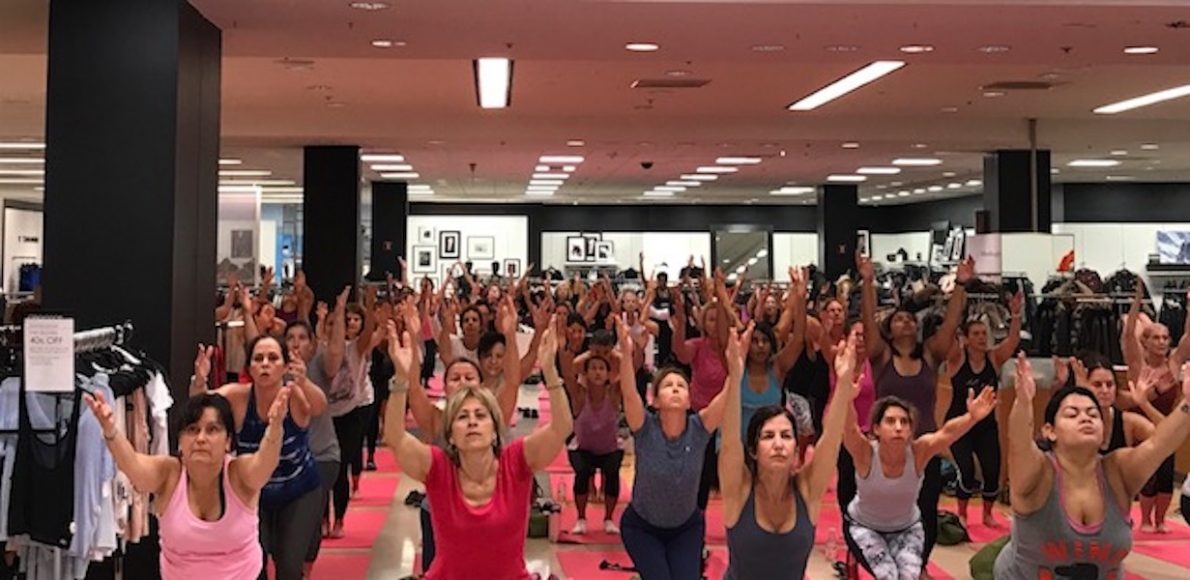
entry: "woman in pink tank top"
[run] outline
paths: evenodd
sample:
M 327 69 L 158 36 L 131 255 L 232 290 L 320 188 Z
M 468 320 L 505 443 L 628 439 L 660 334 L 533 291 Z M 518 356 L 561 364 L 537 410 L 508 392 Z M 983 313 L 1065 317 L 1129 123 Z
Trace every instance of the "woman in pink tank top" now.
M 231 457 L 234 446 L 234 419 L 229 402 L 222 395 L 207 393 L 190 398 L 185 407 L 179 441 L 180 458 L 138 454 L 116 426 L 113 411 L 100 394 L 84 397 L 102 429 L 103 435 L 120 471 L 126 474 L 137 489 L 147 490 L 155 496 L 159 520 L 161 573 L 163 579 L 204 578 L 227 580 L 252 580 L 258 577 L 263 565 L 263 555 L 259 541 L 257 507 L 260 491 L 269 480 L 278 463 L 289 392 L 288 386 L 281 390 L 269 411 L 269 423 L 258 452 Z

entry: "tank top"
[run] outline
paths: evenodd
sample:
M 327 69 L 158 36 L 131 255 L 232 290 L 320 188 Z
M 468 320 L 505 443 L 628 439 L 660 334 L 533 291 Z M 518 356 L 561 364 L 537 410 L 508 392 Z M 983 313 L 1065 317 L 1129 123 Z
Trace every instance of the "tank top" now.
M 830 367 L 823 352 L 819 351 L 816 357 L 812 359 L 805 348 L 802 353 L 787 374 L 785 384 L 786 389 L 805 398 L 811 407 L 814 427 L 818 433 L 822 433 L 825 414 L 831 390 Z
M 233 490 L 228 474 L 231 458 L 227 457 L 221 475 L 223 492 L 226 499 L 224 513 L 218 521 L 205 521 L 195 516 L 188 504 L 188 477 L 184 465 L 170 501 L 159 519 L 160 552 L 160 567 L 163 579 L 214 578 L 233 580 L 253 580 L 260 572 L 263 561 L 262 549 L 258 537 L 258 511 L 248 507 Z
M 1012 524 L 1011 538 L 996 559 L 994 575 L 997 580 L 1032 580 L 1038 578 L 1066 578 L 1084 580 L 1113 580 L 1125 577 L 1123 561 L 1131 550 L 1132 544 L 1131 521 L 1123 515 L 1104 474 L 1101 460 L 1097 470 L 1097 477 L 1105 504 L 1104 522 L 1087 527 L 1070 519 L 1062 503 L 1062 473 L 1053 455 L 1047 453 L 1054 475 L 1052 487 L 1045 503 L 1039 511 L 1026 515 L 1015 515 Z
M 619 423 L 618 413 L 609 395 L 605 394 L 601 402 L 597 405 L 588 393 L 586 403 L 574 423 L 574 444 L 576 449 L 590 452 L 598 455 L 602 455 L 614 452 L 619 448 L 617 435 Z
M 284 421 L 283 441 L 278 464 L 265 487 L 261 491 L 260 505 L 270 508 L 280 507 L 320 486 L 320 477 L 316 463 L 310 449 L 307 430 L 297 425 L 288 413 Z M 238 454 L 253 453 L 258 451 L 268 425 L 257 412 L 254 384 L 250 388 L 247 408 L 241 429 L 237 436 L 236 446 Z
M 782 579 L 799 580 L 804 578 L 808 559 L 814 544 L 814 523 L 810 520 L 807 506 L 797 489 L 796 478 L 790 478 L 795 499 L 796 523 L 790 531 L 783 533 L 770 532 L 760 527 L 756 520 L 754 487 L 744 505 L 736 525 L 726 530 L 729 558 L 728 569 L 724 576 L 725 580 L 755 579 L 776 580 Z
M 709 339 L 702 337 L 692 340 L 694 352 L 691 362 L 691 408 L 695 411 L 699 411 L 706 407 L 722 390 L 725 381 L 727 377 L 727 371 L 723 361 L 716 350 L 712 347 Z
M 334 417 L 341 417 L 361 406 L 367 404 L 365 400 L 368 383 L 371 358 L 360 354 L 356 345 L 359 338 L 347 341 L 341 366 L 336 374 L 331 378 L 330 387 L 326 394 L 328 402 L 327 411 Z
M 77 440 L 80 408 L 82 404 L 77 395 L 73 400 L 63 396 L 62 405 L 72 405 L 67 424 L 63 426 L 52 410 L 46 415 L 48 422 L 34 426 L 30 418 L 29 397 L 33 395 L 34 401 L 43 400 L 44 395 L 27 393 L 23 379 L 19 385 L 18 432 L 9 499 L 8 532 L 10 536 L 26 534 L 34 541 L 66 549 L 71 545 L 74 514 L 73 505 Z M 51 428 L 51 421 L 57 433 L 40 434 L 34 431 Z
M 1123 412 L 1113 407 L 1111 410 L 1112 416 L 1112 427 L 1111 436 L 1106 447 L 1101 447 L 1099 451 L 1100 455 L 1105 455 L 1117 449 L 1127 447 L 1126 436 L 1123 417 Z
M 741 403 L 742 407 L 741 422 L 741 439 L 747 441 L 747 432 L 752 418 L 757 410 L 765 406 L 782 405 L 783 391 L 771 366 L 766 370 L 767 382 L 766 390 L 762 393 L 755 392 L 750 385 L 750 372 L 746 367 L 741 380 Z
M 879 455 L 879 441 L 871 441 L 872 453 L 870 468 L 867 477 L 863 477 L 856 471 L 856 494 L 847 507 L 849 517 L 860 525 L 884 533 L 892 533 L 907 529 L 922 519 L 922 515 L 916 501 L 924 479 L 924 473 L 917 473 L 912 443 L 906 443 L 906 462 L 902 474 L 894 479 L 885 475 Z
M 858 385 L 858 392 L 853 403 L 860 428 L 865 434 L 870 431 L 871 414 L 876 398 L 876 392 L 871 364 L 870 360 L 865 360 L 863 365 L 861 378 Z M 832 368 L 830 374 L 830 391 L 832 398 L 836 387 L 837 376 Z
M 946 420 L 966 414 L 966 398 L 969 390 L 974 392 L 977 397 L 984 387 L 989 386 L 998 391 L 999 386 L 999 377 L 992 363 L 990 356 L 986 359 L 983 369 L 977 373 L 972 369 L 969 356 L 964 353 L 964 359 L 962 364 L 951 380 L 953 394 L 949 408 L 946 415 Z M 977 426 L 987 425 L 995 421 L 995 413 L 991 413 L 981 421 Z
M 896 369 L 894 360 L 891 358 L 876 371 L 877 375 L 875 383 L 877 397 L 895 396 L 904 400 L 915 407 L 917 418 L 915 429 L 915 437 L 936 430 L 935 409 L 937 392 L 935 371 L 925 358 L 921 359 L 921 368 L 916 376 L 902 376 Z

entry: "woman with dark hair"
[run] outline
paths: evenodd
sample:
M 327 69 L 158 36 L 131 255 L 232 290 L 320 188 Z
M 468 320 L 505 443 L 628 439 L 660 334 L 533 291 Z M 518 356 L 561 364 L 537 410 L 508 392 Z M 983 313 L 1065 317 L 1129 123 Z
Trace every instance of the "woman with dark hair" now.
M 821 507 L 821 501 L 834 475 L 838 449 L 850 403 L 855 393 L 855 341 L 853 336 L 839 354 L 840 387 L 836 396 L 838 402 L 828 414 L 824 430 L 812 459 L 801 470 L 794 471 L 797 446 L 793 416 L 781 406 L 770 406 L 758 409 L 747 427 L 746 438 L 741 437 L 740 385 L 728 385 L 725 390 L 727 397 L 723 434 L 718 466 L 722 486 L 730 565 L 724 578 L 732 580 L 803 579 L 814 540 L 814 529 Z M 750 337 L 750 328 L 729 347 L 729 357 L 740 357 L 741 343 Z M 736 374 L 741 363 L 728 360 Z
M 974 261 L 970 258 L 958 264 L 954 291 L 949 299 L 944 320 L 933 336 L 923 342 L 919 334 L 918 319 L 914 313 L 899 306 L 878 326 L 876 316 L 876 286 L 874 266 L 870 258 L 857 253 L 857 268 L 863 280 L 862 297 L 862 317 L 865 329 L 865 343 L 874 374 L 877 397 L 896 396 L 908 402 L 914 409 L 919 419 L 914 427 L 914 437 L 935 431 L 938 390 L 936 371 L 940 363 L 945 360 L 952 345 L 965 308 L 966 295 L 965 284 L 974 280 Z M 938 523 L 936 515 L 942 486 L 941 460 L 935 456 L 926 466 L 923 483 L 918 499 L 918 505 L 924 517 L 925 544 L 921 561 L 928 562 L 937 537 Z
M 789 309 L 792 319 L 792 330 L 782 343 L 772 327 L 767 322 L 761 322 L 753 327 L 742 379 L 740 399 L 742 406 L 741 429 L 746 429 L 754 413 L 760 408 L 773 405 L 782 406 L 785 400 L 783 385 L 787 375 L 793 367 L 803 349 L 806 323 L 806 288 L 804 279 L 797 270 L 790 268 L 792 283 L 790 290 Z
M 575 417 L 573 441 L 567 454 L 575 473 L 573 492 L 578 515 L 577 521 L 571 533 L 579 536 L 587 532 L 586 513 L 590 483 L 597 469 L 602 475 L 605 510 L 602 529 L 607 533 L 617 535 L 620 531 L 613 518 L 620 490 L 620 473 L 624 452 L 619 446 L 618 435 L 620 408 L 619 384 L 610 380 L 610 361 L 597 355 L 586 358 L 577 372 L 563 377 Z M 617 318 L 617 325 L 624 324 Z
M 946 367 L 952 389 L 951 401 L 945 417 L 949 420 L 964 414 L 967 410 L 964 404 L 964 393 L 985 387 L 1000 388 L 999 370 L 1014 354 L 1020 341 L 1023 296 L 1019 291 L 1009 303 L 1011 322 L 1006 338 L 993 348 L 989 343 L 989 326 L 981 320 L 969 320 L 962 327 L 962 340 L 954 344 L 948 357 Z M 958 470 L 958 483 L 957 490 L 959 517 L 963 524 L 967 524 L 969 497 L 982 490 L 983 508 L 983 525 L 993 529 L 1001 527 L 992 514 L 995 501 L 999 494 L 1001 455 L 998 419 L 993 412 L 954 443 L 951 450 Z M 975 477 L 975 460 L 978 459 L 983 480 L 981 490 Z
M 634 438 L 636 467 L 632 498 L 621 519 L 622 536 L 625 548 L 642 577 L 651 580 L 699 578 L 705 524 L 703 512 L 699 505 L 700 480 L 706 448 L 722 420 L 729 386 L 740 384 L 742 373 L 742 340 L 738 335 L 727 341 L 729 369 L 718 394 L 701 410 L 691 413 L 691 385 L 681 370 L 669 368 L 660 370 L 653 382 L 654 406 L 646 410 L 636 386 L 632 370 L 632 340 L 626 327 L 619 323 L 620 372 L 619 383 L 625 418 Z
M 1064 387 L 1054 392 L 1046 406 L 1041 434 L 1052 450 L 1043 453 L 1035 441 L 1033 400 L 1036 390 L 1031 366 L 1022 353 L 1018 358 L 1016 373 L 1016 397 L 1009 420 L 1009 475 L 1014 515 L 1011 538 L 995 561 L 995 577 L 999 580 L 1018 580 L 1059 577 L 1104 580 L 1126 577 L 1123 562 L 1133 546 L 1129 503 L 1159 466 L 1190 434 L 1190 401 L 1185 400 L 1157 427 L 1152 437 L 1135 447 L 1118 449 L 1103 456 L 1099 452 L 1103 439 L 1103 414 L 1094 394 L 1082 387 Z M 1183 396 L 1190 394 L 1190 379 L 1182 383 Z
M 1142 373 L 1136 389 L 1127 388 L 1123 391 L 1127 396 L 1125 401 L 1132 400 L 1149 418 L 1138 413 L 1125 412 L 1118 407 L 1118 390 L 1112 363 L 1108 358 L 1098 353 L 1089 352 L 1066 361 L 1055 358 L 1055 377 L 1053 381 L 1055 388 L 1068 385 L 1073 374 L 1073 383 L 1069 386 L 1078 386 L 1090 390 L 1094 395 L 1103 413 L 1104 437 L 1099 453 L 1105 455 L 1117 449 L 1136 446 L 1153 435 L 1154 419 L 1158 421 L 1165 416 L 1159 413 L 1155 418 L 1145 408 L 1157 413 L 1147 398 L 1142 400 L 1137 394 L 1149 392 L 1144 388 L 1153 385 L 1149 373 Z
M 134 488 L 153 494 L 160 539 L 160 563 L 162 578 L 169 580 L 186 580 L 194 578 L 216 578 L 232 580 L 254 580 L 261 572 L 264 560 L 259 539 L 257 505 L 278 463 L 290 394 L 294 387 L 286 386 L 278 391 L 269 408 L 265 433 L 255 453 L 232 454 L 235 447 L 233 408 L 225 397 L 212 393 L 198 394 L 188 401 L 182 415 L 178 443 L 179 457 L 153 456 L 137 453 L 116 426 L 114 413 L 101 394 L 83 396 L 98 421 L 107 445 L 120 471 L 128 476 Z
M 915 502 L 923 482 L 925 465 L 995 410 L 996 406 L 995 388 L 984 385 L 977 398 L 972 388 L 964 396 L 966 413 L 949 420 L 937 431 L 914 438 L 915 411 L 907 402 L 895 397 L 883 397 L 875 403 L 870 422 L 872 429 L 871 439 L 865 435 L 854 420 L 844 429 L 844 444 L 854 460 L 857 493 L 846 508 L 845 537 L 849 548 L 864 568 L 876 578 L 917 579 L 928 562 L 922 558 L 924 546 L 923 514 Z

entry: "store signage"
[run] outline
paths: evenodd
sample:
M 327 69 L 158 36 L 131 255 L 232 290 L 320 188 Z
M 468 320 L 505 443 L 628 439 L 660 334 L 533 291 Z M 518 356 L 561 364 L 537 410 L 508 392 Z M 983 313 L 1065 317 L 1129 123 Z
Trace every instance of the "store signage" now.
M 31 392 L 74 392 L 74 318 L 42 317 L 30 316 L 23 321 L 24 359 L 24 374 L 25 388 Z

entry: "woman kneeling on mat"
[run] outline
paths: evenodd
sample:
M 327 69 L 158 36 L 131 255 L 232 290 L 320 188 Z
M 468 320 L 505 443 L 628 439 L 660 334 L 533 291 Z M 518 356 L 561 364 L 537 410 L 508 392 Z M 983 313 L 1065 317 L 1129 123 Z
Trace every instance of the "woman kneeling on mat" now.
M 619 447 L 618 437 L 620 401 L 619 385 L 610 382 L 610 362 L 599 356 L 590 356 L 583 364 L 582 375 L 567 376 L 565 380 L 573 405 L 575 419 L 573 447 L 567 453 L 575 473 L 573 490 L 578 516 L 572 534 L 579 535 L 587 533 L 586 512 L 590 485 L 597 469 L 601 472 L 605 507 L 603 529 L 605 533 L 617 534 L 621 531 L 612 520 L 620 491 L 620 470 L 624 453 Z
M 965 400 L 965 413 L 946 422 L 940 430 L 913 438 L 916 415 L 910 404 L 896 397 L 883 397 L 875 403 L 871 417 L 872 439 L 868 439 L 853 420 L 845 430 L 844 445 L 854 459 L 857 494 L 847 507 L 845 523 L 846 541 L 850 550 L 869 573 L 882 579 L 916 580 L 923 570 L 924 529 L 921 510 L 915 502 L 923 482 L 926 464 L 996 409 L 996 401 L 994 388 L 986 385 L 977 398 L 973 390 L 968 390 Z
M 1082 387 L 1065 387 L 1057 390 L 1046 405 L 1041 433 L 1052 449 L 1044 454 L 1034 441 L 1033 404 L 1036 387 L 1029 362 L 1020 354 L 1016 371 L 1016 398 L 1009 418 L 1009 475 L 1011 483 L 1011 504 L 1014 511 L 1011 538 L 997 557 L 994 570 L 997 580 L 1029 580 L 1040 578 L 1116 579 L 1125 577 L 1123 561 L 1133 547 L 1129 511 L 1131 500 L 1165 459 L 1190 435 L 1190 375 L 1182 382 L 1183 401 L 1157 426 L 1152 437 L 1137 446 L 1121 448 L 1100 456 L 1104 427 L 1102 411 L 1093 393 Z M 1185 376 L 1190 368 L 1182 367 Z
M 423 443 L 405 431 L 405 420 L 389 420 L 385 426 L 386 436 L 404 473 L 425 484 L 438 551 L 425 577 L 430 580 L 468 578 L 529 579 L 523 559 L 534 470 L 545 468 L 562 449 L 573 425 L 565 390 L 555 368 L 557 343 L 551 323 L 542 338 L 539 355 L 552 410 L 551 421 L 526 437 L 504 444 L 504 419 L 494 396 L 477 385 L 466 385 L 447 398 L 442 436 L 447 445 L 446 450 Z M 389 353 L 397 370 L 392 380 L 388 417 L 405 417 L 407 391 L 420 375 L 413 341 L 407 329 L 398 341 L 394 324 L 389 325 Z
M 821 500 L 834 474 L 844 422 L 856 393 L 856 337 L 852 335 L 840 352 L 836 365 L 839 379 L 835 396 L 837 404 L 830 405 L 824 421 L 824 429 L 811 460 L 795 475 L 793 471 L 798 454 L 793 416 L 781 406 L 767 406 L 756 411 L 748 425 L 746 449 L 740 435 L 741 407 L 740 380 L 728 384 L 722 443 L 718 467 L 723 494 L 724 514 L 729 552 L 729 566 L 725 578 L 732 580 L 803 579 L 814 540 L 814 529 L 821 507 Z M 733 376 L 740 373 L 742 344 L 750 344 L 750 329 L 741 337 L 733 337 L 728 346 L 728 363 Z

